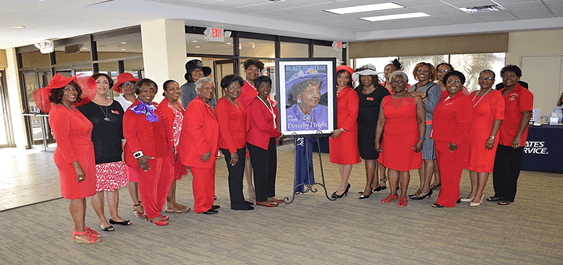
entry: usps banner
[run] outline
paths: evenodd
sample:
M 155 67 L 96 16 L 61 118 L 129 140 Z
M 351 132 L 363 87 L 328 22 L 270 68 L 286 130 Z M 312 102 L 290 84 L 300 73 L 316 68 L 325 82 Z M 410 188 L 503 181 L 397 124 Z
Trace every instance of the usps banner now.
M 317 141 L 317 138 L 306 137 L 304 138 L 295 138 L 295 185 L 298 186 L 299 184 L 315 184 L 314 178 L 313 165 L 312 155 L 313 149 L 313 142 Z M 304 192 L 304 186 L 302 185 L 294 189 L 297 192 Z
M 540 127 L 530 126 L 528 136 L 524 150 L 521 167 L 522 170 L 541 171 L 563 172 L 563 126 L 555 126 L 543 125 Z

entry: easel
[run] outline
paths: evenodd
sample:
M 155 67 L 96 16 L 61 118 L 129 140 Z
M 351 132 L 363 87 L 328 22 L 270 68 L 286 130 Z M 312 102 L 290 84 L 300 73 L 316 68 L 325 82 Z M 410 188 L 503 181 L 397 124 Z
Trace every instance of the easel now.
M 284 203 L 289 204 L 293 202 L 297 193 L 302 193 L 295 190 L 299 187 L 303 187 L 303 194 L 310 192 L 315 193 L 319 190 L 317 188 L 312 186 L 318 185 L 321 186 L 324 191 L 325 195 L 328 200 L 333 201 L 337 199 L 330 196 L 329 197 L 326 187 L 324 176 L 320 146 L 320 141 L 318 140 L 324 136 L 318 130 L 316 135 L 304 137 L 298 137 L 295 133 L 291 136 L 297 141 L 298 138 L 305 138 L 305 153 L 307 163 L 306 164 L 307 175 L 305 179 L 302 183 L 297 184 L 297 178 L 298 177 L 294 176 L 294 180 L 292 196 L 291 198 L 287 197 L 284 198 Z M 310 168 L 313 162 L 309 160 L 307 138 L 316 138 L 316 142 L 319 146 L 318 147 L 319 160 L 320 166 L 322 183 L 315 182 L 311 184 L 307 184 L 310 176 Z M 298 155 L 296 151 L 296 156 Z

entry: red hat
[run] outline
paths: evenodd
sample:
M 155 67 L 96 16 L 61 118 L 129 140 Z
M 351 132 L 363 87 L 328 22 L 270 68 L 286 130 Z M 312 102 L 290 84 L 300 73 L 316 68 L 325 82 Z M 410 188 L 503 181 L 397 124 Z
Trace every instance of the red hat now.
M 96 81 L 90 76 L 86 76 L 76 75 L 69 78 L 61 75 L 57 73 L 53 77 L 49 83 L 47 87 L 41 88 L 37 90 L 33 93 L 33 98 L 36 105 L 42 112 L 48 113 L 51 109 L 54 104 L 49 100 L 49 96 L 52 90 L 64 87 L 72 81 L 78 84 L 82 91 L 81 97 L 81 101 L 72 105 L 77 106 L 83 105 L 91 101 L 95 95 L 96 91 Z
M 123 92 L 119 87 L 121 84 L 126 82 L 131 81 L 137 82 L 140 79 L 135 78 L 131 73 L 122 73 L 117 76 L 117 82 L 114 84 L 113 89 L 115 91 L 119 93 L 123 93 Z
M 351 79 L 354 72 L 354 70 L 350 67 L 346 65 L 341 65 L 337 67 L 336 70 L 337 73 L 342 70 L 344 70 L 348 72 L 349 72 L 350 76 Z

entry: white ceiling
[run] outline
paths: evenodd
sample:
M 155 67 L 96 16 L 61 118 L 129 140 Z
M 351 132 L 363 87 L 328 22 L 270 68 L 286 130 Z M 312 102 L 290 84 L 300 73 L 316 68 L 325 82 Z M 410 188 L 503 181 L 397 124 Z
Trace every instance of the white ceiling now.
M 467 14 L 455 8 L 481 6 L 495 4 L 490 0 L 287 0 L 279 2 L 268 0 L 16 0 L 0 0 L 0 48 L 14 47 L 32 44 L 44 39 L 57 39 L 92 33 L 136 25 L 146 21 L 161 19 L 173 19 L 184 20 L 186 25 L 207 27 L 211 26 L 234 30 L 327 40 L 356 41 L 497 32 L 563 28 L 563 0 L 494 0 L 506 9 L 498 12 L 489 11 Z M 391 1 L 406 8 L 342 15 L 338 15 L 322 11 L 328 9 L 387 2 Z M 370 22 L 359 19 L 361 17 L 407 13 L 422 12 L 429 14 L 429 17 L 377 22 Z M 13 29 L 12 26 L 25 26 L 25 29 Z

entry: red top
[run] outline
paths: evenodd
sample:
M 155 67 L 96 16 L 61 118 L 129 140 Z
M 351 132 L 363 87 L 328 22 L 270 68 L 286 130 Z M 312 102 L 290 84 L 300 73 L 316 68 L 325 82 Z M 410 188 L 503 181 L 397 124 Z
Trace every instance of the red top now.
M 447 141 L 458 145 L 466 143 L 469 136 L 468 132 L 472 119 L 472 109 L 471 99 L 462 92 L 456 94 L 448 99 L 449 94 L 443 93 L 439 102 L 436 106 L 433 113 L 433 123 L 430 138 L 441 141 Z
M 146 114 L 137 114 L 130 110 L 131 108 L 141 103 L 138 99 L 124 112 L 123 123 L 123 134 L 126 141 L 124 148 L 124 158 L 126 164 L 134 168 L 138 167 L 137 159 L 133 158 L 133 153 L 140 150 L 145 156 L 152 157 L 162 157 L 170 155 L 173 158 L 173 140 L 172 133 L 169 129 L 169 122 L 165 114 L 164 114 L 157 108 L 154 112 L 158 119 L 158 122 L 150 122 L 146 120 Z M 158 108 L 158 104 L 153 102 L 152 105 Z
M 338 92 L 337 99 L 337 127 L 338 129 L 342 128 L 347 131 L 357 131 L 358 127 L 357 123 L 357 119 L 359 108 L 359 98 L 356 92 L 348 86 Z
M 186 109 L 186 113 L 190 113 L 184 117 L 182 132 L 178 149 L 178 158 L 184 166 L 203 168 L 210 168 L 214 166 L 218 151 L 219 129 L 219 125 L 215 113 L 210 105 L 206 104 L 201 98 L 197 97 L 189 103 Z M 201 162 L 201 156 L 211 151 L 210 161 L 205 162 Z
M 329 145 L 330 161 L 334 163 L 346 165 L 361 163 L 361 160 L 358 149 L 358 132 L 357 118 L 359 110 L 359 100 L 358 93 L 347 86 L 338 93 L 337 98 L 337 128 L 343 128 L 345 131 L 335 138 L 329 138 Z
M 239 99 L 236 100 L 238 105 L 238 107 L 233 104 L 224 98 L 220 98 L 217 102 L 216 108 L 216 112 L 220 130 L 219 147 L 224 149 L 228 149 L 231 154 L 236 152 L 238 149 L 243 148 L 246 144 L 246 112 L 243 107 L 243 105 Z
M 505 103 L 504 119 L 500 126 L 499 135 L 500 140 L 499 143 L 506 146 L 511 146 L 518 130 L 523 116 L 522 113 L 525 111 L 532 111 L 533 107 L 533 94 L 528 89 L 524 88 L 517 83 L 514 89 L 503 96 Z M 527 126 L 522 134 L 521 139 L 520 146 L 525 146 L 528 133 L 528 128 Z M 503 94 L 505 88 L 499 91 Z
M 239 98 L 237 99 L 242 102 L 243 106 L 244 109 L 248 109 L 248 106 L 252 100 L 258 96 L 258 93 L 254 86 L 249 84 L 246 80 L 244 80 L 244 84 L 242 88 L 241 89 L 241 93 Z
M 272 102 L 270 101 L 271 108 L 268 108 L 263 101 L 256 96 L 249 104 L 247 110 L 248 118 L 247 116 L 246 141 L 251 144 L 266 150 L 268 149 L 268 144 L 271 137 L 278 137 L 283 134 L 278 130 L 279 126 L 279 116 L 277 108 L 274 107 Z M 275 126 L 274 123 L 274 118 L 275 120 Z

